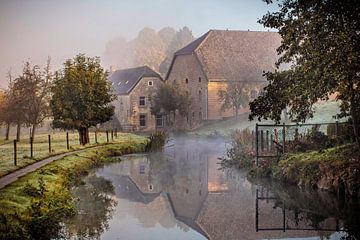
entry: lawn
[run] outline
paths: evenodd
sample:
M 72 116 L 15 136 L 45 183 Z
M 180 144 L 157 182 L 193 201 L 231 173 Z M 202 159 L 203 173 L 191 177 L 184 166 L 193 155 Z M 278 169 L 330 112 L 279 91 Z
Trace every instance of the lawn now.
M 0 176 L 3 176 L 15 170 L 23 167 L 50 156 L 66 152 L 106 143 L 107 143 L 106 132 L 97 132 L 97 138 L 98 144 L 95 143 L 95 132 L 90 133 L 90 144 L 83 146 L 79 145 L 78 132 L 69 132 L 69 142 L 70 150 L 67 149 L 66 136 L 66 132 L 57 132 L 51 134 L 51 152 L 49 152 L 48 138 L 48 134 L 42 134 L 36 135 L 33 144 L 33 158 L 30 158 L 30 141 L 28 136 L 22 136 L 22 140 L 17 143 L 17 166 L 14 165 L 14 149 L 13 140 L 6 141 L 1 139 L 0 144 Z M 114 134 L 113 141 L 109 132 L 109 141 L 114 143 L 127 141 L 139 137 L 135 135 L 122 133 L 118 133 L 116 138 Z M 10 139 L 14 139 L 13 135 Z
M 255 125 L 259 121 L 249 121 L 248 119 L 249 113 L 245 113 L 238 116 L 238 118 L 232 118 L 211 122 L 201 127 L 190 132 L 190 134 L 194 135 L 207 136 L 217 134 L 228 136 L 235 130 L 242 130 L 247 128 L 251 130 L 255 130 Z M 332 117 L 339 112 L 339 103 L 334 101 L 328 101 L 330 102 L 319 103 L 314 106 L 315 110 L 315 113 L 313 118 L 306 121 L 308 123 L 322 123 L 335 122 L 335 119 Z M 273 122 L 269 120 L 265 121 L 261 121 L 262 124 L 273 124 Z

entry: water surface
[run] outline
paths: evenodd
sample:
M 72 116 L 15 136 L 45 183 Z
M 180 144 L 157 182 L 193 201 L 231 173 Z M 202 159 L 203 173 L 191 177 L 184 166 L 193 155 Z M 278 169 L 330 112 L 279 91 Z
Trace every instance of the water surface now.
M 167 145 L 163 153 L 144 155 L 139 154 L 122 157 L 120 163 L 113 163 L 95 170 L 83 179 L 83 184 L 74 189 L 73 194 L 79 198 L 78 206 L 80 210 L 79 214 L 67 224 L 67 231 L 72 238 L 119 239 L 257 239 L 338 239 L 344 238 L 355 239 L 359 236 L 359 205 L 350 201 L 339 200 L 335 197 L 323 192 L 300 191 L 297 187 L 286 187 L 266 181 L 249 181 L 243 171 L 231 169 L 225 171 L 219 170 L 218 157 L 223 156 L 226 148 L 226 140 L 220 139 L 177 138 Z

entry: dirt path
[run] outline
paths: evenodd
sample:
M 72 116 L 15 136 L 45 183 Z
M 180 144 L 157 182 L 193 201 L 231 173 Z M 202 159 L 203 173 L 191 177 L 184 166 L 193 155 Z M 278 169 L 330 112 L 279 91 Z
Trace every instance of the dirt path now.
M 101 147 L 99 146 L 93 146 L 91 147 L 90 147 L 65 153 L 50 157 L 27 166 L 17 170 L 0 178 L 0 189 L 1 189 L 17 180 L 21 177 L 42 167 L 54 161 L 62 158 L 69 155 L 86 150 L 90 148 Z

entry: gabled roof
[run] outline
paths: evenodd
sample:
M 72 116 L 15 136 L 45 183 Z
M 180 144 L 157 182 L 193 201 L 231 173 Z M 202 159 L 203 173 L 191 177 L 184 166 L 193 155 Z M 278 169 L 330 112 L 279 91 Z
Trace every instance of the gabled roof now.
M 219 30 L 211 30 L 175 53 L 173 60 L 166 78 L 168 78 L 176 58 L 181 55 L 193 54 L 199 62 L 206 77 L 210 81 L 256 81 L 263 81 L 263 71 L 271 71 L 275 69 L 275 63 L 279 57 L 276 50 L 281 45 L 281 38 L 279 34 L 275 32 L 247 31 Z
M 156 72 L 147 66 L 143 66 L 141 67 L 131 68 L 127 69 L 119 70 L 116 71 L 110 75 L 109 80 L 112 84 L 115 94 L 120 95 L 125 95 L 130 93 L 131 91 L 143 77 L 157 77 L 161 80 L 162 80 L 161 76 Z

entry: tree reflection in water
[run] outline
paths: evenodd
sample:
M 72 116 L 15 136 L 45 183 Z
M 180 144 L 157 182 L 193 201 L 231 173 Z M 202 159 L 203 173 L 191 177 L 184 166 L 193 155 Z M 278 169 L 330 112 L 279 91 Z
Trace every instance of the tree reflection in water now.
M 94 174 L 91 174 L 84 178 L 82 184 L 73 190 L 73 196 L 78 199 L 77 205 L 78 213 L 74 218 L 70 219 L 66 225 L 68 233 L 68 238 L 85 239 L 99 239 L 102 233 L 109 228 L 108 221 L 111 219 L 117 203 L 115 196 L 114 188 L 111 182 L 102 177 L 99 177 Z

